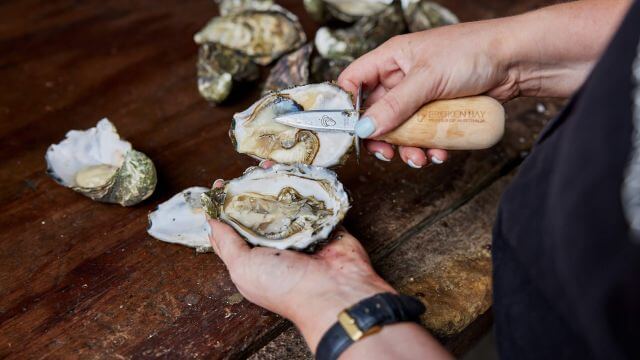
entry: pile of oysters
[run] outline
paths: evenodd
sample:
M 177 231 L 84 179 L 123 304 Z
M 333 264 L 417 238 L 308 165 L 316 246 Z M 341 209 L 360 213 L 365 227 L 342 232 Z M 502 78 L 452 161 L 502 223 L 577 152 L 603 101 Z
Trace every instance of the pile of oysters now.
M 434 2 L 417 0 L 304 0 L 304 6 L 312 17 L 326 25 L 318 30 L 314 41 L 309 43 L 297 17 L 271 0 L 217 0 L 221 15 L 214 18 L 193 37 L 200 46 L 198 61 L 198 89 L 203 97 L 213 103 L 220 103 L 229 96 L 236 82 L 257 80 L 260 67 L 278 61 L 269 74 L 262 97 L 247 109 L 234 115 L 230 125 L 230 139 L 237 152 L 259 160 L 270 160 L 277 164 L 269 168 L 251 167 L 240 177 L 210 188 L 196 186 L 185 189 L 160 205 L 149 216 L 148 233 L 159 240 L 189 246 L 200 252 L 211 252 L 209 218 L 216 218 L 229 224 L 251 244 L 281 249 L 311 251 L 328 238 L 333 229 L 342 221 L 350 206 L 349 196 L 332 168 L 344 163 L 355 147 L 354 137 L 346 133 L 318 132 L 294 128 L 275 122 L 277 116 L 292 112 L 312 110 L 354 110 L 353 97 L 331 81 L 353 60 L 395 35 L 411 31 L 417 31 L 458 22 L 454 14 Z M 104 118 L 93 128 L 83 131 L 71 130 L 62 142 L 50 146 L 46 155 L 49 175 L 59 183 L 98 201 L 130 206 L 147 198 L 153 193 L 157 181 L 156 170 L 151 160 L 119 136 L 114 125 Z

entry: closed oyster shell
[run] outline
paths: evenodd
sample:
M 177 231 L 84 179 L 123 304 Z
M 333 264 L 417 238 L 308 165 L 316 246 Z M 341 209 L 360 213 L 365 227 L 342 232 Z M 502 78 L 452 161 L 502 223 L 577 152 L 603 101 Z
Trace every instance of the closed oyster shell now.
M 332 59 L 340 59 L 353 60 L 375 48 L 393 36 L 404 33 L 406 29 L 402 12 L 398 4 L 391 6 L 387 6 L 380 12 L 371 16 L 360 18 L 355 24 L 348 28 L 334 29 L 326 27 L 321 27 L 317 32 L 315 38 L 315 46 L 322 57 Z
M 252 62 L 251 58 L 236 50 L 228 48 L 222 45 L 214 43 L 204 43 L 200 46 L 197 66 L 198 84 L 198 89 L 201 95 L 207 100 L 213 103 L 219 103 L 225 100 L 229 95 L 235 82 L 256 80 L 259 75 L 259 70 L 256 64 Z
M 225 16 L 231 14 L 235 12 L 240 12 L 246 10 L 266 10 L 270 9 L 275 5 L 273 0 L 216 0 L 217 5 L 218 3 L 220 15 Z
M 290 88 L 294 86 L 304 85 L 309 83 L 310 58 L 313 51 L 313 44 L 309 43 L 297 50 L 279 59 L 270 72 L 264 86 L 263 95 L 267 94 L 268 92 Z
M 394 0 L 323 0 L 326 7 L 326 11 L 332 15 L 336 19 L 347 22 L 353 22 L 363 17 L 369 17 L 378 14 L 386 9 L 394 3 Z
M 251 168 L 241 177 L 227 182 L 220 188 L 214 188 L 202 196 L 203 205 L 209 216 L 225 222 L 231 226 L 251 244 L 281 249 L 290 249 L 311 251 L 315 245 L 327 239 L 332 231 L 343 219 L 350 206 L 348 195 L 334 173 L 324 168 L 302 165 L 293 166 L 278 164 L 269 169 Z
M 325 167 L 335 166 L 344 162 L 347 155 L 354 145 L 354 140 L 352 135 L 340 132 L 316 132 L 294 128 L 275 122 L 275 117 L 286 113 L 304 110 L 345 110 L 354 109 L 351 96 L 335 84 L 329 83 L 321 83 L 294 87 L 289 89 L 270 93 L 259 100 L 246 110 L 240 113 L 235 114 L 230 131 L 230 136 L 237 151 L 259 159 L 267 159 L 286 164 L 302 163 Z
M 207 219 L 206 214 L 202 206 L 201 195 L 210 190 L 204 187 L 190 187 L 175 195 L 171 198 L 158 206 L 156 210 L 150 213 L 148 217 L 149 225 L 147 232 L 156 239 L 166 242 L 173 243 L 195 248 L 197 252 L 213 252 L 209 239 L 211 232 Z
M 144 154 L 133 149 L 129 142 L 121 140 L 114 125 L 106 118 L 99 121 L 95 127 L 84 131 L 72 130 L 67 133 L 65 139 L 58 144 L 54 144 L 49 147 L 45 156 L 48 175 L 61 185 L 68 187 L 96 201 L 119 204 L 123 206 L 129 206 L 134 205 L 147 198 L 153 193 L 157 180 L 156 171 L 152 161 Z
M 457 16 L 440 4 L 431 1 L 417 0 L 401 0 L 401 4 L 408 27 L 411 32 L 416 32 L 447 25 L 455 24 L 459 22 Z
M 226 16 L 215 17 L 200 31 L 194 35 L 194 41 L 199 44 L 207 42 L 217 43 L 241 52 L 252 58 L 254 62 L 265 66 L 282 55 L 302 45 L 306 40 L 306 36 L 296 16 L 288 11 L 284 10 L 271 9 L 265 11 L 249 10 L 234 12 Z

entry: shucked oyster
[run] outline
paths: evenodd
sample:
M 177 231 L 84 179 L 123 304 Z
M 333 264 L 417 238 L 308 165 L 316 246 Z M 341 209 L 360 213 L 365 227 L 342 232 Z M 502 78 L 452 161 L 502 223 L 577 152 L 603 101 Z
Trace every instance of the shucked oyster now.
M 218 2 L 220 15 L 225 16 L 235 12 L 239 12 L 245 10 L 251 9 L 252 10 L 268 10 L 274 6 L 273 0 L 216 0 L 216 4 Z
M 133 149 L 129 142 L 121 140 L 113 124 L 106 118 L 99 121 L 95 127 L 84 131 L 72 130 L 67 133 L 65 139 L 58 144 L 54 144 L 49 147 L 45 157 L 47 164 L 47 174 L 57 182 L 97 201 L 111 203 L 117 203 L 123 206 L 128 206 L 136 204 L 150 196 L 154 191 L 157 179 L 155 167 L 150 159 L 144 154 Z
M 336 174 L 324 168 L 302 165 L 291 166 L 278 164 L 269 169 L 250 168 L 242 177 L 226 182 L 223 187 L 215 188 L 203 195 L 203 205 L 210 217 L 220 219 L 233 227 L 251 244 L 281 249 L 311 250 L 315 244 L 326 239 L 344 217 L 349 208 L 349 198 L 342 185 L 338 180 Z
M 274 117 L 291 112 L 305 110 L 337 110 L 354 109 L 351 96 L 335 84 L 329 83 L 322 83 L 300 86 L 268 94 L 259 100 L 246 110 L 240 113 L 235 114 L 230 131 L 230 136 L 238 152 L 250 155 L 259 159 L 269 159 L 279 163 L 291 164 L 296 163 L 310 164 L 323 167 L 329 167 L 342 163 L 354 144 L 354 140 L 351 135 L 339 132 L 316 132 L 293 128 L 276 122 Z
M 205 43 L 200 46 L 197 66 L 198 84 L 198 89 L 200 93 L 205 99 L 214 103 L 219 103 L 226 99 L 230 93 L 235 82 L 242 81 L 252 81 L 257 79 L 259 75 L 259 71 L 257 65 L 247 56 L 240 52 L 215 43 Z
M 401 3 L 405 19 L 411 32 L 416 32 L 446 25 L 455 24 L 459 22 L 458 18 L 451 11 L 435 2 L 422 0 L 401 0 Z
M 254 62 L 265 66 L 283 54 L 302 45 L 306 40 L 305 34 L 296 16 L 282 8 L 276 9 L 274 8 L 266 11 L 248 10 L 232 13 L 226 16 L 214 17 L 202 30 L 195 34 L 194 39 L 196 43 L 201 44 L 208 42 L 217 43 L 239 51 L 252 58 Z
M 331 29 L 327 27 L 321 27 L 317 32 L 315 38 L 315 46 L 322 57 L 332 59 L 341 59 L 352 60 L 362 55 L 378 46 L 393 36 L 404 33 L 406 29 L 402 12 L 398 4 L 393 4 L 382 9 L 382 11 L 374 15 L 360 18 L 355 24 L 347 28 L 335 29 Z
M 208 252 L 212 251 L 209 239 L 211 231 L 204 211 L 202 205 L 201 195 L 207 192 L 209 189 L 202 187 L 191 187 L 177 194 L 167 201 L 159 205 L 157 209 L 148 215 L 149 222 L 148 233 L 155 238 L 166 242 L 179 244 L 195 248 L 197 252 Z

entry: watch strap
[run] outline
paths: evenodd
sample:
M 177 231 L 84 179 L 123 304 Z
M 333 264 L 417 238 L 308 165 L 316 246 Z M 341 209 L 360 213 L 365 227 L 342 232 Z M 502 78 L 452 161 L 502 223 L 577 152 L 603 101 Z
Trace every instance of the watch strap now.
M 335 360 L 355 341 L 377 330 L 381 326 L 399 322 L 418 321 L 420 315 L 425 312 L 425 307 L 418 299 L 409 296 L 389 293 L 380 293 L 361 301 L 342 312 L 339 316 L 339 321 L 330 328 L 321 339 L 316 352 L 316 359 L 323 360 Z

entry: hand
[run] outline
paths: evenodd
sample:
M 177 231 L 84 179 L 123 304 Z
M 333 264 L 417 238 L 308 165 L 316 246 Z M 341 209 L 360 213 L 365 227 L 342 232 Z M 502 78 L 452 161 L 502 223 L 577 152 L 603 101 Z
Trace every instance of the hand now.
M 393 288 L 375 273 L 365 251 L 358 241 L 343 229 L 336 230 L 329 244 L 313 255 L 304 254 L 299 252 L 261 247 L 252 248 L 229 226 L 217 220 L 211 220 L 212 237 L 211 242 L 215 252 L 228 267 L 232 280 L 242 295 L 251 302 L 277 313 L 293 322 L 299 328 L 311 349 L 315 350 L 322 335 L 337 319 L 338 313 L 345 308 L 365 298 L 381 292 L 394 292 Z
M 503 52 L 504 45 L 500 40 L 502 31 L 489 21 L 448 26 L 422 32 L 396 36 L 376 49 L 353 62 L 339 77 L 338 84 L 348 91 L 355 92 L 360 82 L 371 90 L 367 100 L 368 109 L 356 128 L 359 136 L 365 138 L 375 138 L 397 127 L 412 115 L 423 105 L 435 99 L 463 97 L 485 93 L 503 102 L 519 95 L 517 75 L 509 65 Z M 447 159 L 446 151 L 433 149 L 426 151 L 412 147 L 400 147 L 399 152 L 403 161 L 413 167 L 424 167 L 429 160 L 437 165 Z M 367 149 L 382 160 L 390 160 L 394 155 L 393 147 L 387 143 L 371 140 L 366 142 Z

